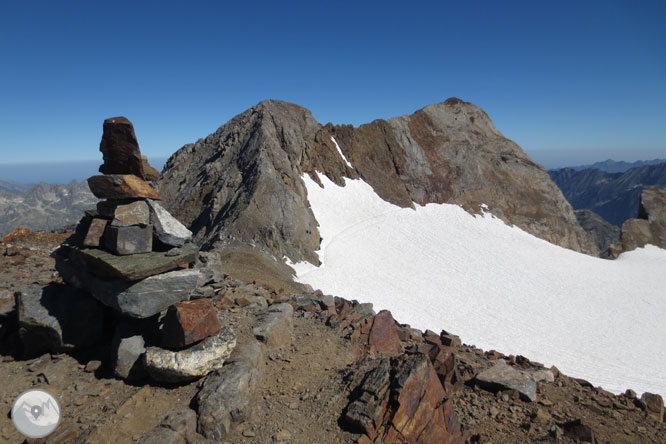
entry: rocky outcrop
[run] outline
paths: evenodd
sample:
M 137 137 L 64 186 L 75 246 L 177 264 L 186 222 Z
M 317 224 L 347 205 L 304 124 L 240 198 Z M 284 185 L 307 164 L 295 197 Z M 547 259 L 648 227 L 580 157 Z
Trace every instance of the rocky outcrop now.
M 278 101 L 266 101 L 235 117 L 206 138 L 185 146 L 170 158 L 157 185 L 160 193 L 165 196 L 165 207 L 194 232 L 195 241 L 204 247 L 224 249 L 236 242 L 250 244 L 279 258 L 286 256 L 294 262 L 305 260 L 315 263 L 320 240 L 316 221 L 309 207 L 302 175 L 309 174 L 317 181 L 316 172 L 322 173 L 341 186 L 344 178 L 362 178 L 385 200 L 404 207 L 434 203 L 455 203 L 475 212 L 483 202 L 498 217 L 544 239 L 571 249 L 596 254 L 596 248 L 576 220 L 572 209 L 542 167 L 536 164 L 514 143 L 504 137 L 493 125 L 486 113 L 472 104 L 454 98 L 442 103 L 429 106 L 411 115 L 376 121 L 359 127 L 320 125 L 307 110 L 296 105 Z
M 600 257 L 605 258 L 610 255 L 610 246 L 619 241 L 621 231 L 619 227 L 611 224 L 592 211 L 591 210 L 575 210 L 575 214 L 578 221 L 583 229 L 590 234 L 598 249 Z
M 590 209 L 612 224 L 620 227 L 626 220 L 636 217 L 643 189 L 648 186 L 666 187 L 666 162 L 653 165 L 648 165 L 630 169 L 622 173 L 611 173 L 596 169 L 588 169 L 577 171 L 571 168 L 567 168 L 549 171 L 551 177 L 557 184 L 574 209 Z
M 627 220 L 622 226 L 621 236 L 620 241 L 610 247 L 611 256 L 616 257 L 621 253 L 625 251 L 630 251 L 644 246 L 650 244 L 666 249 L 666 191 L 655 187 L 646 187 L 642 192 L 638 214 L 638 218 Z

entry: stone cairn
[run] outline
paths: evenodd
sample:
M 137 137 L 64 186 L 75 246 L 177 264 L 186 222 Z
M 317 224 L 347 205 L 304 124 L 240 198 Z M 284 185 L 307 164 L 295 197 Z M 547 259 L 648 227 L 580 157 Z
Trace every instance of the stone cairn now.
M 197 287 L 201 272 L 189 266 L 196 261 L 199 250 L 191 241 L 192 233 L 158 203 L 162 198 L 148 182 L 155 180 L 159 175 L 141 155 L 132 123 L 124 117 L 105 119 L 100 147 L 104 161 L 99 170 L 104 174 L 91 177 L 87 181 L 93 194 L 101 199 L 95 210 L 89 210 L 77 226 L 76 233 L 56 254 L 56 267 L 66 285 L 43 287 L 36 285 L 28 287 L 17 295 L 24 348 L 31 353 L 72 350 L 89 347 L 104 341 L 104 332 L 110 337 L 112 330 L 111 359 L 115 375 L 126 380 L 136 380 L 147 376 L 156 381 L 174 383 L 191 381 L 221 368 L 236 344 L 235 334 L 229 327 L 221 326 L 210 298 L 189 300 Z

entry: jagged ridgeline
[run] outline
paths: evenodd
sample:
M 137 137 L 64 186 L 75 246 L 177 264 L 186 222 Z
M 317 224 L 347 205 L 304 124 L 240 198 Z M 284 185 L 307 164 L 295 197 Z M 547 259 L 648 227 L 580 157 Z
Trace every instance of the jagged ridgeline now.
M 519 146 L 501 134 L 484 111 L 470 103 L 452 97 L 442 103 L 428 106 L 410 115 L 375 121 L 358 127 L 319 124 L 306 108 L 280 101 L 265 101 L 237 116 L 204 139 L 183 147 L 169 159 L 157 185 L 167 208 L 193 231 L 196 242 L 206 248 L 250 244 L 279 258 L 285 256 L 294 262 L 306 260 L 316 264 L 320 238 L 315 218 L 309 206 L 302 176 L 307 173 L 317 182 L 316 171 L 342 186 L 344 178 L 362 178 L 385 200 L 402 207 L 435 203 L 457 203 L 474 213 L 485 203 L 494 215 L 556 245 L 596 256 L 597 248 L 578 223 L 572 208 L 544 169 L 529 158 Z

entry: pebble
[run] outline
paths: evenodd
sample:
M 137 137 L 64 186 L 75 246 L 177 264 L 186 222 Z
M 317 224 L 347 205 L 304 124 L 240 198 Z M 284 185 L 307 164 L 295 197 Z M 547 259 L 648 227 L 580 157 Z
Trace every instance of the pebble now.
M 250 430 L 244 430 L 242 433 L 243 436 L 246 437 L 256 437 L 256 433 Z

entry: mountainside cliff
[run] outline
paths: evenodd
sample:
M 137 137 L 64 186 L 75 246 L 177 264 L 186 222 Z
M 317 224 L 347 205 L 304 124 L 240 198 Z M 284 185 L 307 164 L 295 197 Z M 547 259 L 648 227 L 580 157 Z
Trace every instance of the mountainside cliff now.
M 277 257 L 286 256 L 294 262 L 304 260 L 317 263 L 318 259 L 314 252 L 319 246 L 317 223 L 310 209 L 301 176 L 307 172 L 316 181 L 316 170 L 341 186 L 344 178 L 362 178 L 385 200 L 403 207 L 433 203 L 458 203 L 470 211 L 478 211 L 481 204 L 487 204 L 490 211 L 506 222 L 563 247 L 596 255 L 596 247 L 577 222 L 572 208 L 541 166 L 531 161 L 518 145 L 507 139 L 496 129 L 485 112 L 472 104 L 456 99 L 450 99 L 445 102 L 428 106 L 411 115 L 376 121 L 356 128 L 349 125 L 320 125 L 304 107 L 280 101 L 265 101 L 235 117 L 206 138 L 183 147 L 168 160 L 158 184 L 170 211 L 191 228 L 197 241 L 206 248 L 221 247 L 237 242 L 248 243 Z
M 637 217 L 642 192 L 645 186 L 666 187 L 666 162 L 655 165 L 648 165 L 630 169 L 623 173 L 610 173 L 597 169 L 587 169 L 579 171 L 569 168 L 549 171 L 550 176 L 561 189 L 567 199 L 575 209 L 589 209 L 598 214 L 613 225 L 620 226 L 628 219 Z

